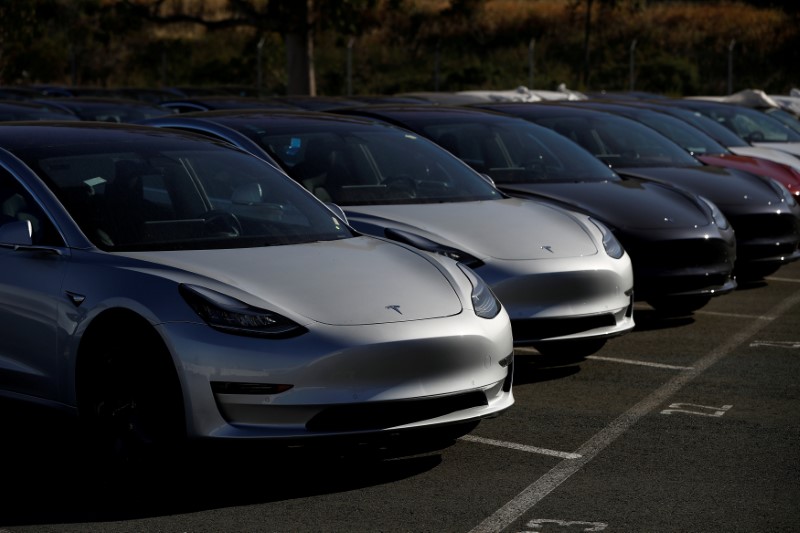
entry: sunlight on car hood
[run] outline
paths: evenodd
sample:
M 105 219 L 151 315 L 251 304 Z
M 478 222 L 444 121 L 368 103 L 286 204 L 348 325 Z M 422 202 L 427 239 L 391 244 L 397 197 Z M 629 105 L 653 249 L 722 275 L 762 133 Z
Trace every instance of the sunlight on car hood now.
M 598 252 L 589 235 L 580 223 L 565 211 L 527 200 L 506 199 L 474 202 L 461 202 L 426 204 L 370 206 L 349 206 L 345 208 L 351 222 L 360 219 L 370 224 L 379 224 L 409 231 L 469 253 L 480 259 L 488 257 L 504 260 L 552 259 L 592 255 Z
M 334 325 L 359 325 L 410 321 L 455 315 L 462 311 L 462 305 L 452 285 L 439 270 L 419 254 L 396 245 L 365 237 L 308 244 L 221 250 L 198 250 L 126 253 L 122 255 L 174 268 L 215 279 L 255 297 L 245 302 L 281 313 L 296 313 L 317 322 Z M 230 292 L 230 296 L 246 299 L 240 293 Z

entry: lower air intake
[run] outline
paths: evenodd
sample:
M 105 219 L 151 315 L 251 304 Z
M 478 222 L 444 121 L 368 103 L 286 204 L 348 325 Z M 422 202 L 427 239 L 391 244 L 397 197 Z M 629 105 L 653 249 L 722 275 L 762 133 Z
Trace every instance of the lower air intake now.
M 466 409 L 489 405 L 483 391 L 473 391 L 469 393 L 425 399 L 335 405 L 322 410 L 305 425 L 309 431 L 330 432 L 360 431 L 385 429 L 419 421 L 435 418 Z

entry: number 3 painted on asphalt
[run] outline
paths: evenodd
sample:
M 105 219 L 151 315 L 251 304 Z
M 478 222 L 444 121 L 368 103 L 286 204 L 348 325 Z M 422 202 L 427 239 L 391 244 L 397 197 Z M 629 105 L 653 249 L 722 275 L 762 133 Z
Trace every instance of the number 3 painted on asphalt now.
M 721 417 L 734 405 L 724 405 L 720 407 L 707 406 L 685 403 L 674 403 L 669 406 L 669 409 L 662 410 L 660 414 L 669 415 L 675 413 L 684 413 L 693 415 L 713 417 Z

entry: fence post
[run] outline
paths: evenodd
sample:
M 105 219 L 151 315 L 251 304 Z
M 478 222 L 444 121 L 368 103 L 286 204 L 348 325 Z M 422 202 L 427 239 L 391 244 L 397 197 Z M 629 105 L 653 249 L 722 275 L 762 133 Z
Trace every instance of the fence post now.
M 440 74 L 440 40 L 436 40 L 435 50 L 434 79 L 434 91 L 437 92 L 439 91 Z
M 352 52 L 354 44 L 354 37 L 350 37 L 347 44 L 347 97 L 352 96 Z
M 265 43 L 266 36 L 262 34 L 262 36 L 257 44 L 257 96 L 262 98 L 263 94 L 263 66 L 262 64 L 263 60 L 263 47 Z
M 729 44 L 728 49 L 728 75 L 727 86 L 729 95 L 733 93 L 733 51 L 736 43 L 735 39 L 732 39 Z
M 534 85 L 534 58 L 535 38 L 531 38 L 528 49 L 529 78 L 528 83 L 528 88 L 533 89 Z

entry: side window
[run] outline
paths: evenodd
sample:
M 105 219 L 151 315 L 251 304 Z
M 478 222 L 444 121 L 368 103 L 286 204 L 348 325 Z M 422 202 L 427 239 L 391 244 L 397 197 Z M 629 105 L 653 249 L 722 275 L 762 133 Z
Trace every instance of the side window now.
M 13 221 L 24 220 L 30 221 L 33 231 L 33 245 L 58 246 L 63 246 L 63 242 L 55 229 L 39 206 L 30 195 L 13 176 L 0 166 L 0 225 Z

